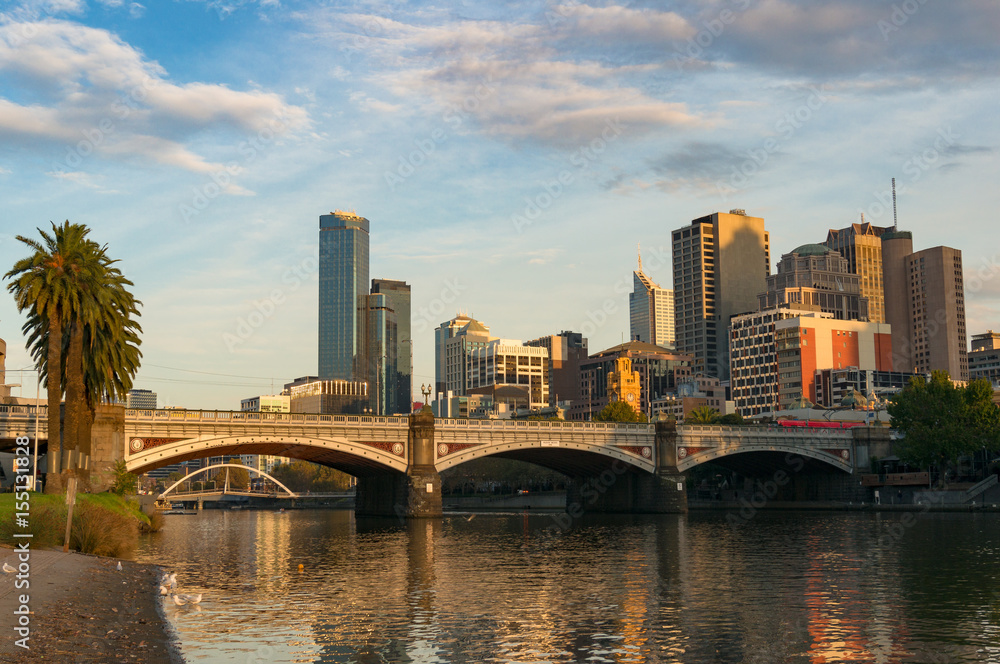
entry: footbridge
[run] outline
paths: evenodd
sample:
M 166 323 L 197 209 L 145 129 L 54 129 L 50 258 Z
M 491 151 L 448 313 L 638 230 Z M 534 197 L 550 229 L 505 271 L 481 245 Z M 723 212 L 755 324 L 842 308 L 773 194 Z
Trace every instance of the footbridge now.
M 432 516 L 441 513 L 440 472 L 477 458 L 496 456 L 527 461 L 561 472 L 570 478 L 570 499 L 590 511 L 675 512 L 686 510 L 683 473 L 705 462 L 769 472 L 806 465 L 839 475 L 868 468 L 871 443 L 888 445 L 888 430 L 863 427 L 847 430 L 764 427 L 675 426 L 672 421 L 648 424 L 507 420 L 435 419 L 428 408 L 407 417 L 394 417 L 187 410 L 129 410 L 105 405 L 94 422 L 94 470 L 104 462 L 124 458 L 129 471 L 140 473 L 186 460 L 224 455 L 265 454 L 302 459 L 337 468 L 358 478 L 356 507 L 359 513 L 404 516 Z M 0 438 L 35 426 L 29 412 L 5 413 L 0 407 Z M 46 435 L 43 417 L 39 437 Z

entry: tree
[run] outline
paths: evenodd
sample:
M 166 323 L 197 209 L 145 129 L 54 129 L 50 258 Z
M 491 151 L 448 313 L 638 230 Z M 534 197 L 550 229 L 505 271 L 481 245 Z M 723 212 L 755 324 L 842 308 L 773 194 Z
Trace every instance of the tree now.
M 108 258 L 106 247 L 86 238 L 90 231 L 86 226 L 67 222 L 60 226 L 52 225 L 52 235 L 38 229 L 43 241 L 17 236 L 36 253 L 15 264 L 4 278 L 13 279 L 7 288 L 15 297 L 19 311 L 27 311 L 27 320 L 22 329 L 28 337 L 28 346 L 41 375 L 45 376 L 49 403 L 49 472 L 58 471 L 62 448 L 90 454 L 90 431 L 96 408 L 102 401 L 125 398 L 139 365 L 139 349 L 138 302 L 126 288 L 132 285 L 114 265 L 117 261 Z M 60 427 L 60 404 L 63 388 L 66 393 L 65 425 Z M 58 482 L 48 482 L 49 490 L 58 490 Z
M 295 492 L 334 492 L 347 490 L 351 484 L 351 477 L 345 473 L 329 467 L 301 460 L 294 460 L 290 462 L 278 465 L 271 470 L 270 475 Z
M 126 463 L 122 458 L 115 462 L 113 470 L 114 478 L 112 485 L 109 491 L 119 495 L 132 494 L 136 494 L 138 477 L 134 474 L 128 471 Z
M 638 412 L 624 401 L 615 401 L 610 403 L 596 415 L 592 420 L 600 422 L 647 422 L 646 416 Z
M 685 424 L 708 425 L 715 423 L 719 415 L 719 411 L 708 406 L 702 406 L 692 410 L 685 420 Z
M 992 387 L 988 381 L 977 380 L 964 387 L 956 387 L 951 381 L 947 372 L 935 371 L 929 380 L 914 377 L 905 389 L 895 395 L 887 409 L 892 419 L 893 427 L 904 435 L 897 449 L 900 460 L 924 468 L 954 463 L 960 456 L 973 454 L 982 449 L 993 451 L 1000 450 L 1000 411 L 992 402 Z
M 744 419 L 740 413 L 735 412 L 717 418 L 714 423 L 717 424 L 727 426 L 741 426 L 745 424 Z
M 214 474 L 213 478 L 217 487 L 225 487 L 228 473 L 228 484 L 231 489 L 244 490 L 248 489 L 250 485 L 250 474 L 248 470 L 241 468 L 224 467 L 217 470 Z

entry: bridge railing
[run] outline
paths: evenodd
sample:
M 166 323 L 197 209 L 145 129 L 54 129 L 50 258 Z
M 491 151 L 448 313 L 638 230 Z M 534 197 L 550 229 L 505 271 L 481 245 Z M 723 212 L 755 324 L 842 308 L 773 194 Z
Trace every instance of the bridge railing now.
M 13 419 L 33 419 L 37 409 L 39 418 L 46 418 L 48 409 L 47 405 L 26 405 L 0 404 L 0 418 Z
M 435 427 L 445 429 L 552 429 L 601 430 L 612 430 L 617 431 L 628 430 L 649 432 L 653 426 L 648 423 L 625 423 L 568 421 L 532 420 L 471 419 L 455 418 L 437 418 L 435 422 Z
M 409 422 L 405 416 L 335 415 L 328 415 L 304 413 L 282 413 L 231 411 L 218 411 L 175 409 L 152 410 L 130 409 L 125 412 L 126 419 L 133 421 L 170 421 L 213 422 L 225 424 L 368 424 L 406 428 Z

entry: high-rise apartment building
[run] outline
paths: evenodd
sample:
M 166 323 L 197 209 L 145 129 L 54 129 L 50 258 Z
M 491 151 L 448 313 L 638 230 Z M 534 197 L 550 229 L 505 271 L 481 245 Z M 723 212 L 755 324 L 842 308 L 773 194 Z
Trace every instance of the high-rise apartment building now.
M 893 370 L 897 372 L 909 372 L 914 370 L 911 307 L 909 276 L 906 257 L 913 253 L 912 234 L 908 231 L 891 230 L 883 233 L 881 238 L 882 248 L 883 282 L 885 309 L 885 320 L 890 326 L 893 338 Z
M 354 213 L 339 210 L 319 218 L 320 235 L 319 240 L 319 377 L 324 380 L 367 380 L 367 368 L 364 356 L 365 348 L 366 299 L 369 285 L 369 221 Z
M 588 340 L 580 333 L 564 331 L 557 335 L 551 335 L 528 341 L 524 345 L 545 348 L 548 352 L 549 405 L 554 406 L 567 402 L 576 402 L 580 397 L 580 389 L 579 372 L 580 362 L 588 358 Z
M 972 350 L 968 355 L 970 380 L 985 379 L 990 381 L 995 386 L 1000 385 L 1000 334 L 990 331 L 972 336 Z
M 730 330 L 730 345 L 731 395 L 738 413 L 747 417 L 779 409 L 779 370 L 786 367 L 779 367 L 775 334 L 776 323 L 786 319 L 812 315 L 815 311 L 785 307 L 781 307 L 736 316 L 731 319 Z
M 830 229 L 825 243 L 827 247 L 838 251 L 849 263 L 849 271 L 858 276 L 860 295 L 868 300 L 868 321 L 878 323 L 887 322 L 885 310 L 885 297 L 883 279 L 882 246 L 881 235 L 892 230 L 890 228 L 878 227 L 868 223 L 862 223 L 838 230 Z
M 396 326 L 396 362 L 392 369 L 395 373 L 396 389 L 394 410 L 388 413 L 409 413 L 412 407 L 412 350 L 411 323 L 411 288 L 405 281 L 382 279 L 372 279 L 371 294 L 382 294 L 387 297 L 389 308 L 395 312 Z
M 381 293 L 367 295 L 366 347 L 365 356 L 367 367 L 367 379 L 371 411 L 377 415 L 391 415 L 401 412 L 402 405 L 397 403 L 398 391 L 397 353 L 398 349 L 397 334 L 398 329 L 396 312 L 390 307 L 389 297 Z
M 437 399 L 465 395 L 467 387 L 467 365 L 469 356 L 472 350 L 485 347 L 494 337 L 490 336 L 488 326 L 462 313 L 454 318 L 441 324 L 435 331 L 435 394 Z
M 629 295 L 630 325 L 630 339 L 665 347 L 674 348 L 676 342 L 674 328 L 674 296 L 673 291 L 661 287 L 643 272 L 640 254 L 637 270 L 633 272 L 634 290 Z
M 858 275 L 851 272 L 848 260 L 835 250 L 823 245 L 809 244 L 798 247 L 790 253 L 784 255 L 777 265 L 776 273 L 767 277 L 767 291 L 759 295 L 759 311 L 787 306 L 810 311 L 819 311 L 832 314 L 834 318 L 845 320 L 868 320 L 868 300 L 861 295 Z
M 130 409 L 145 410 L 155 410 L 157 407 L 157 394 L 151 390 L 139 389 L 131 389 L 126 396 L 126 408 Z
M 693 220 L 689 226 L 673 231 L 672 239 L 676 350 L 694 356 L 694 371 L 729 381 L 729 324 L 731 316 L 757 310 L 759 293 L 766 291 L 766 278 L 770 273 L 769 234 L 764 230 L 764 219 L 749 216 L 742 210 L 733 210 L 728 213 L 717 213 Z
M 947 371 L 953 380 L 964 381 L 969 380 L 968 347 L 964 301 L 964 282 L 961 250 L 940 246 L 916 252 L 906 257 L 911 315 L 912 356 L 915 373 L 927 373 L 938 370 Z

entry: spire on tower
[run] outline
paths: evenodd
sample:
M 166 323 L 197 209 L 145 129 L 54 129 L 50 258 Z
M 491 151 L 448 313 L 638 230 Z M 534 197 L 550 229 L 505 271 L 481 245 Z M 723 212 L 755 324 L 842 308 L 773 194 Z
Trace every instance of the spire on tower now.
M 637 243 L 638 263 L 638 271 L 642 273 L 641 251 L 641 243 Z

